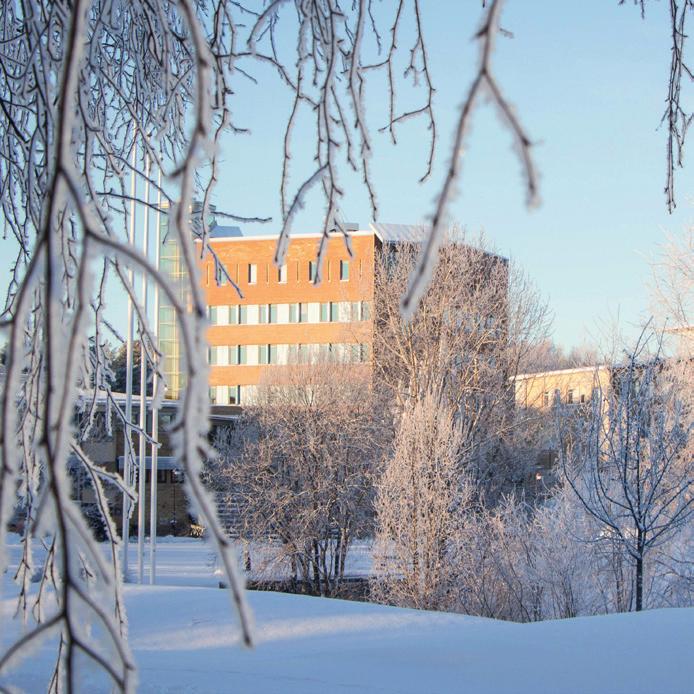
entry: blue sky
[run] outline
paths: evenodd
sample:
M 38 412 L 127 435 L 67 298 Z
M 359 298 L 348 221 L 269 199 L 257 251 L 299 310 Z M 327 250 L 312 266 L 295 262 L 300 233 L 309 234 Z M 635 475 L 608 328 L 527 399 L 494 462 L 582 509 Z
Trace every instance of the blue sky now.
M 509 0 L 505 5 L 501 26 L 513 33 L 514 39 L 498 39 L 494 64 L 497 77 L 535 144 L 534 153 L 541 176 L 541 206 L 527 211 L 519 165 L 511 146 L 511 139 L 489 104 L 478 108 L 467 141 L 459 193 L 451 209 L 451 217 L 474 234 L 482 230 L 499 251 L 521 263 L 547 298 L 555 315 L 555 339 L 566 348 L 598 337 L 599 326 L 618 318 L 626 333 L 646 315 L 650 303 L 647 285 L 650 274 L 648 260 L 663 239 L 664 230 L 679 231 L 693 219 L 694 167 L 678 172 L 678 210 L 669 216 L 665 204 L 665 131 L 657 129 L 663 109 L 670 54 L 666 3 L 649 3 L 645 22 L 636 7 L 606 0 L 585 0 L 580 3 Z M 382 222 L 415 223 L 428 220 L 448 161 L 457 111 L 471 80 L 479 47 L 471 40 L 480 19 L 480 2 L 423 2 L 423 17 L 436 93 L 435 104 L 439 133 L 434 172 L 428 184 L 419 185 L 427 151 L 427 134 L 423 122 L 412 121 L 398 128 L 399 144 L 393 148 L 385 134 L 375 134 L 373 165 Z M 282 151 L 283 121 L 289 114 L 289 96 L 270 71 L 256 71 L 263 86 L 239 83 L 236 111 L 237 123 L 252 127 L 252 136 L 227 140 L 216 201 L 220 207 L 242 214 L 272 215 L 275 221 L 265 227 L 268 233 L 279 231 L 279 155 Z M 346 193 L 342 203 L 343 218 L 366 225 L 371 216 L 367 197 L 357 178 L 345 173 L 342 180 Z M 376 74 L 367 89 L 367 115 L 374 130 L 385 122 L 384 80 Z M 293 182 L 299 184 L 302 160 L 313 145 L 309 132 L 300 126 L 293 137 L 297 155 Z M 313 231 L 320 225 L 323 209 L 314 198 L 295 225 L 295 231 Z M 416 103 L 417 94 L 403 88 L 403 103 Z M 407 51 L 407 26 L 399 43 Z

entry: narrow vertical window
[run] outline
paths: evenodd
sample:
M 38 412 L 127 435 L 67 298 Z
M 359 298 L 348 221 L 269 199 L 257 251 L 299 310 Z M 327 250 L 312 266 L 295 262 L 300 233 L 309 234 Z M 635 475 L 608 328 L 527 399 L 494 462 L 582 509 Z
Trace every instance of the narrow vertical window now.
M 309 261 L 308 265 L 309 273 L 309 281 L 313 282 L 315 281 L 316 273 L 316 265 L 315 261 Z
M 248 264 L 248 284 L 257 284 L 257 264 Z
M 234 405 L 232 404 L 237 404 L 238 400 L 238 386 L 230 386 L 229 389 L 228 403 Z
M 258 363 L 262 365 L 268 365 L 268 345 L 258 345 Z
M 278 347 L 275 343 L 271 345 L 269 345 L 268 356 L 269 357 L 268 362 L 270 364 L 278 364 Z
M 331 304 L 327 302 L 320 303 L 320 322 L 328 322 L 330 319 L 330 308 Z
M 259 306 L 259 311 L 258 315 L 259 315 L 258 321 L 260 324 L 264 324 L 268 322 L 268 306 L 263 304 Z
M 277 323 L 278 321 L 277 308 L 277 304 L 268 304 L 268 323 Z
M 278 268 L 278 282 L 283 284 L 287 282 L 287 266 L 288 265 L 284 264 Z
M 299 308 L 299 322 L 304 323 L 308 322 L 308 305 L 305 303 L 298 304 Z
M 247 316 L 247 306 L 239 306 L 238 309 L 238 323 L 241 324 L 247 324 L 248 321 Z
M 241 366 L 247 364 L 247 345 L 240 345 L 238 348 L 238 362 Z
M 350 274 L 350 265 L 348 260 L 340 260 L 340 266 L 339 270 L 340 274 L 340 281 L 348 281 Z
M 297 323 L 299 319 L 298 318 L 298 310 L 299 304 L 293 303 L 289 305 L 289 323 Z

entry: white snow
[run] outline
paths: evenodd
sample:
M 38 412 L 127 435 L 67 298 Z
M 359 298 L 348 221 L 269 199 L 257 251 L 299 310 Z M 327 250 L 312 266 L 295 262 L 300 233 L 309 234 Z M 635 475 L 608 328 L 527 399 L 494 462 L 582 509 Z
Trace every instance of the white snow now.
M 255 614 L 257 646 L 252 650 L 241 649 L 227 593 L 217 588 L 213 557 L 202 541 L 178 540 L 159 544 L 159 578 L 163 586 L 125 586 L 131 643 L 139 668 L 140 692 L 249 692 L 303 694 L 344 691 L 389 693 L 466 692 L 477 694 L 598 692 L 638 694 L 681 693 L 694 692 L 694 609 L 675 609 L 528 624 L 516 624 L 449 614 L 423 612 L 360 603 L 264 592 L 250 592 L 249 600 Z M 18 686 L 28 691 L 43 691 L 52 667 L 54 642 L 48 641 L 14 669 L 0 677 L 0 686 Z M 15 608 L 10 568 L 3 580 L 0 608 L 0 653 L 20 631 L 20 625 L 11 619 Z M 84 691 L 108 691 L 107 682 L 87 673 L 84 678 Z M 18 557 L 18 546 L 10 546 L 11 556 Z

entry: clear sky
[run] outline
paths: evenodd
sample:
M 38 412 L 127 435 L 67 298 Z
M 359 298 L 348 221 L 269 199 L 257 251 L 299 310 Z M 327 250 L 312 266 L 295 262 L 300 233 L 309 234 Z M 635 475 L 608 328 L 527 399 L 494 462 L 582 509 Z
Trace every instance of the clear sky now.
M 596 325 L 618 319 L 627 331 L 648 312 L 649 256 L 655 253 L 665 230 L 678 231 L 694 219 L 694 163 L 677 175 L 678 209 L 668 216 L 664 198 L 666 132 L 657 129 L 663 111 L 670 56 L 666 3 L 648 3 L 645 22 L 634 5 L 619 6 L 617 0 L 584 0 L 580 3 L 539 0 L 507 0 L 501 25 L 515 35 L 512 39 L 498 38 L 494 65 L 498 79 L 536 145 L 534 153 L 541 176 L 541 206 L 527 211 L 520 169 L 509 136 L 489 104 L 477 110 L 467 142 L 459 194 L 451 210 L 451 217 L 472 232 L 484 231 L 489 241 L 524 267 L 547 298 L 555 315 L 555 340 L 568 348 L 597 336 Z M 439 0 L 421 3 L 436 93 L 435 106 L 440 136 L 434 173 L 427 185 L 416 182 L 424 170 L 428 134 L 422 121 L 412 121 L 398 128 L 399 144 L 393 148 L 385 134 L 376 133 L 373 165 L 382 222 L 417 223 L 428 219 L 448 161 L 457 111 L 471 80 L 479 47 L 471 40 L 480 19 L 480 3 Z M 226 140 L 216 203 L 240 214 L 274 216 L 267 233 L 279 231 L 279 156 L 282 150 L 283 122 L 290 110 L 289 96 L 270 71 L 255 71 L 263 86 L 240 84 L 235 114 L 238 124 L 252 127 L 252 136 Z M 357 179 L 344 175 L 343 218 L 366 225 L 371 217 L 367 198 Z M 374 75 L 367 92 L 367 115 L 374 131 L 385 122 L 384 80 Z M 297 155 L 294 183 L 298 183 L 302 156 L 314 147 L 308 131 L 300 127 L 293 137 Z M 321 222 L 322 206 L 309 204 L 294 231 L 314 231 Z M 407 27 L 399 43 L 407 49 Z M 403 90 L 403 98 L 415 98 L 411 91 Z

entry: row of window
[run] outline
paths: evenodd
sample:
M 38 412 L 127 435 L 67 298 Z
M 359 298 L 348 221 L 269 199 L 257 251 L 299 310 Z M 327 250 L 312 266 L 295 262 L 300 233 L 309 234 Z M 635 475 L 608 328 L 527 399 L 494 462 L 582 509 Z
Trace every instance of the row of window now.
M 567 389 L 565 404 L 584 404 L 594 398 L 596 394 L 597 390 L 593 388 L 589 399 L 584 392 L 579 394 L 577 390 L 573 389 Z M 562 402 L 561 393 L 560 389 L 555 389 L 553 393 L 546 391 L 543 394 L 543 405 L 548 406 L 551 404 Z
M 258 281 L 258 265 L 254 263 L 248 263 L 246 271 L 246 280 L 249 285 L 255 285 Z M 350 278 L 350 260 L 339 260 L 339 280 L 347 282 Z M 288 273 L 287 264 L 283 264 L 281 267 L 272 269 L 276 274 L 276 279 L 279 284 L 287 284 Z M 308 261 L 308 278 L 311 282 L 315 281 L 317 270 L 317 265 L 316 261 Z M 223 286 L 228 283 L 226 274 L 218 267 L 216 279 L 217 285 Z M 328 260 L 327 269 L 328 281 L 331 281 L 331 264 Z M 270 273 L 270 266 L 266 265 L 266 281 L 269 281 Z M 296 268 L 296 279 L 299 280 L 299 265 L 297 261 Z M 237 280 L 239 273 L 237 268 Z
M 222 405 L 242 405 L 246 406 L 254 404 L 258 402 L 259 386 L 255 385 L 222 385 L 211 387 L 209 391 L 211 404 Z M 284 391 L 290 391 L 295 387 L 288 385 L 262 386 L 264 396 L 270 395 Z
M 238 325 L 277 324 L 332 322 L 355 322 L 369 320 L 371 315 L 370 302 L 365 301 L 351 302 L 320 302 L 277 304 L 243 305 L 220 305 L 208 307 L 208 315 L 210 324 L 214 326 Z
M 210 366 L 257 365 L 283 365 L 303 363 L 311 363 L 319 361 L 332 361 L 346 363 L 364 363 L 369 361 L 369 345 L 354 343 L 322 343 L 320 344 L 279 344 L 214 346 L 209 348 L 208 357 Z

